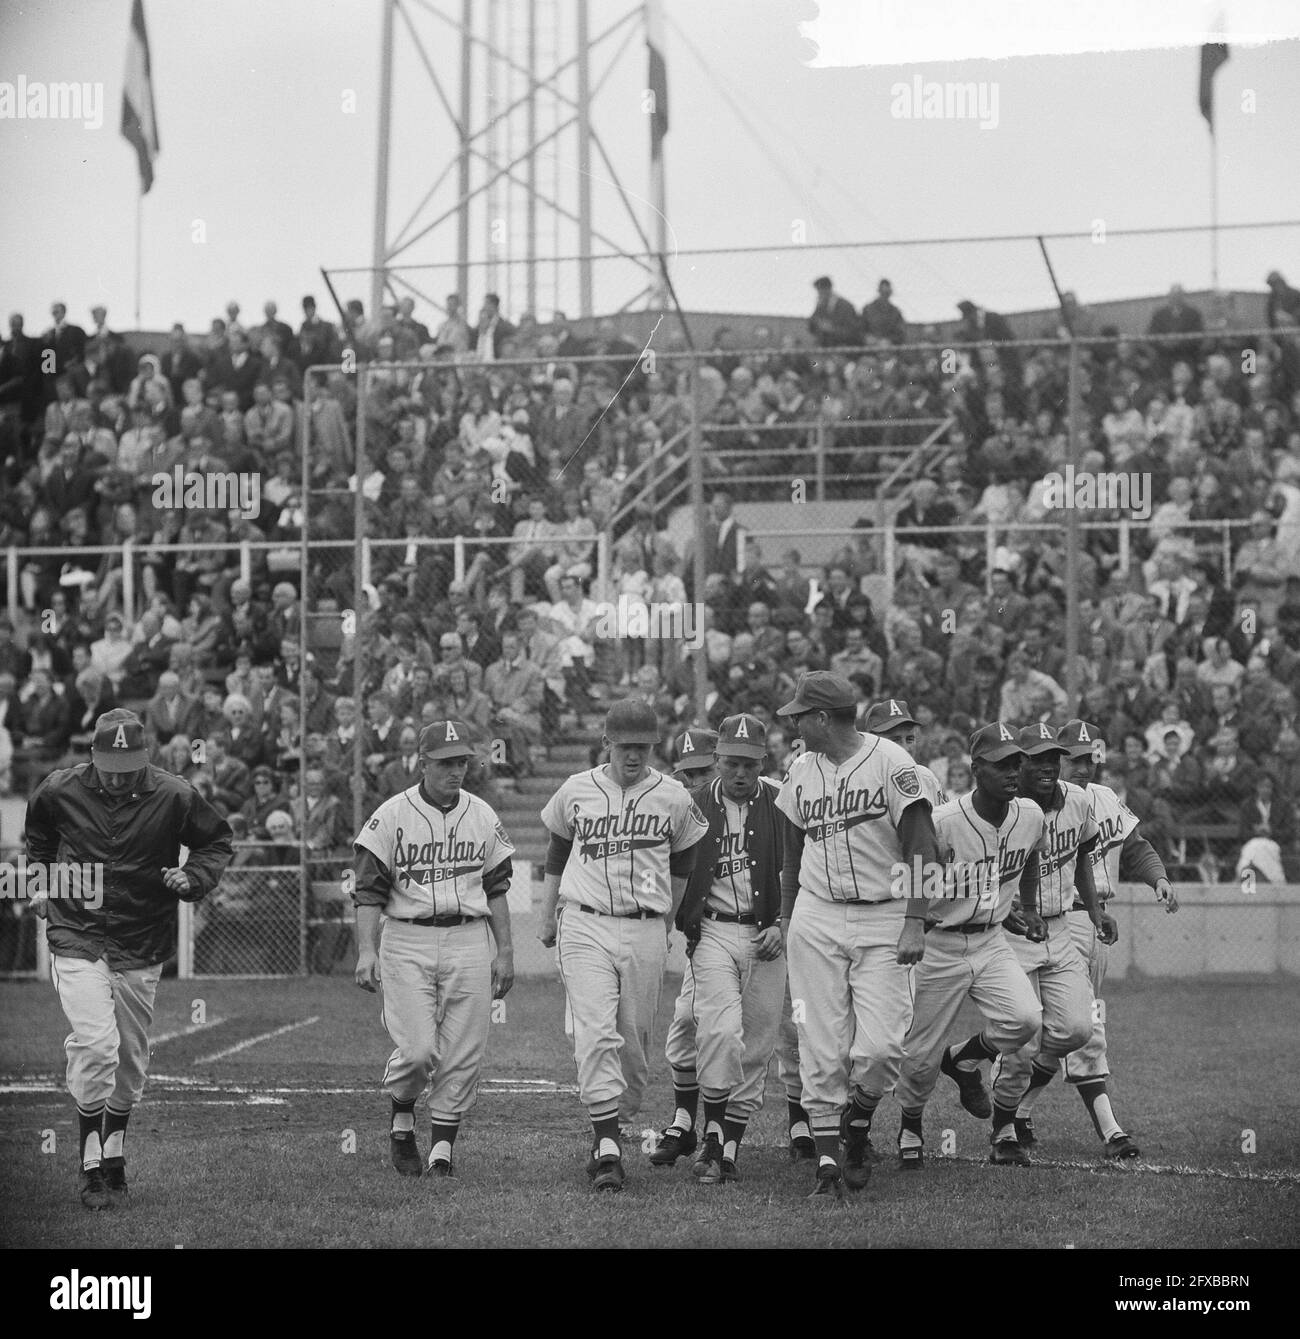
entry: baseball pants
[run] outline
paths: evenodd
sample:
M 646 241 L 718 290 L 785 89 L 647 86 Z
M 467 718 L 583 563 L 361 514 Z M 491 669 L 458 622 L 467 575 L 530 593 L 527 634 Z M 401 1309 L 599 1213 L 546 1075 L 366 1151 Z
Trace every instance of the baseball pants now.
M 993 1101 L 1004 1108 L 1015 1108 L 1028 1088 L 1034 1060 L 1047 1068 L 1088 1041 L 1092 1024 L 1092 994 L 1086 967 L 1072 939 L 1066 912 L 1044 921 L 1049 938 L 1037 944 L 1022 936 L 1008 936 L 1015 957 L 1028 977 L 1042 1006 L 1042 1024 L 1037 1054 L 1032 1046 L 997 1058 L 991 1070 Z
M 804 892 L 796 902 L 787 935 L 792 1016 L 797 1029 L 803 1102 L 811 1120 L 837 1115 L 847 1103 L 853 1087 L 878 1100 L 896 1084 L 903 1052 L 903 1041 L 912 1017 L 910 969 L 897 962 L 897 946 L 904 922 L 904 903 L 900 900 L 872 903 L 833 903 Z
M 141 969 L 113 970 L 104 959 L 92 961 L 57 955 L 51 957 L 52 979 L 72 1031 L 64 1041 L 67 1058 L 66 1080 L 70 1094 L 81 1109 L 91 1112 L 108 1103 L 117 1111 L 127 1111 L 141 1100 L 149 1061 L 148 1029 L 152 1021 L 155 997 L 163 963 Z
M 491 943 L 487 919 L 478 919 L 456 927 L 419 926 L 395 920 L 385 922 L 380 949 L 380 978 L 383 995 L 382 1019 L 395 1047 L 384 1071 L 383 1085 L 396 1101 L 416 1101 L 428 1085 L 428 1114 L 435 1124 L 456 1124 L 474 1105 L 491 1020 Z
M 914 1016 L 904 1042 L 905 1054 L 894 1095 L 905 1112 L 923 1108 L 937 1083 L 944 1051 L 964 999 L 969 996 L 987 1020 L 981 1034 L 1001 1054 L 1028 1046 L 1033 1048 L 1041 1026 L 1042 1008 L 1001 927 L 969 935 L 937 928 L 926 936 L 924 957 L 913 969 Z
M 1104 1008 L 1101 1004 L 1101 993 L 1107 970 L 1108 948 L 1097 936 L 1096 929 L 1086 911 L 1071 911 L 1068 915 L 1071 937 L 1085 963 L 1094 1000 L 1091 1019 L 1091 1034 L 1085 1044 L 1064 1059 L 1066 1083 L 1078 1084 L 1104 1078 L 1109 1076 L 1104 1015 Z
M 583 913 L 572 903 L 561 908 L 557 933 L 560 969 L 571 1009 L 580 1101 L 592 1112 L 602 1113 L 617 1104 L 620 1123 L 630 1124 L 639 1113 L 648 1077 L 652 1030 L 659 1003 L 667 952 L 667 940 L 663 917 L 640 919 Z
M 753 957 L 753 943 L 759 932 L 755 927 L 704 919 L 692 960 L 698 1081 L 704 1093 L 729 1092 L 728 1113 L 749 1118 L 762 1107 L 767 1070 L 777 1043 L 786 975 L 784 958 L 764 962 Z

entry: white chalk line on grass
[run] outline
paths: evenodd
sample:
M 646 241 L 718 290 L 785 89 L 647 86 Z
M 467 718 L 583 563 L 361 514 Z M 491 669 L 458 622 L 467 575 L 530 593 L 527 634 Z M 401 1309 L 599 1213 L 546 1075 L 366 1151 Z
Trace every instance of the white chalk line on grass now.
M 184 1100 L 189 1092 L 219 1092 L 242 1096 L 277 1095 L 310 1097 L 323 1096 L 373 1096 L 381 1090 L 377 1084 L 368 1086 L 306 1086 L 256 1087 L 219 1080 L 209 1080 L 183 1075 L 150 1074 L 147 1090 L 151 1096 L 162 1090 L 176 1090 L 176 1100 Z M 488 1080 L 479 1083 L 479 1093 L 486 1095 L 576 1096 L 578 1088 L 573 1084 L 562 1084 L 547 1080 Z M 25 1078 L 0 1078 L 0 1094 L 63 1094 L 66 1087 L 55 1075 L 38 1075 Z
M 215 1017 L 207 1022 L 194 1024 L 159 1035 L 150 1039 L 151 1048 L 153 1047 L 209 1029 L 220 1025 L 227 1020 Z
M 1057 1170 L 1073 1170 L 1093 1172 L 1113 1172 L 1119 1175 L 1171 1175 L 1189 1177 L 1202 1177 L 1246 1181 L 1264 1181 L 1282 1184 L 1300 1184 L 1300 1171 L 1284 1170 L 1253 1171 L 1248 1168 L 1198 1168 L 1184 1165 L 1151 1163 L 1141 1158 L 1120 1162 L 1112 1160 L 1101 1162 L 1072 1159 L 1056 1159 L 1034 1158 L 1030 1167 Z M 988 1159 L 961 1155 L 936 1155 L 931 1161 L 935 1164 L 951 1162 L 977 1166 L 990 1166 Z
M 288 1024 L 237 1043 L 211 1054 L 198 1058 L 191 1063 L 195 1065 L 209 1064 L 241 1052 L 258 1044 L 320 1021 L 320 1016 L 313 1016 L 307 1019 Z

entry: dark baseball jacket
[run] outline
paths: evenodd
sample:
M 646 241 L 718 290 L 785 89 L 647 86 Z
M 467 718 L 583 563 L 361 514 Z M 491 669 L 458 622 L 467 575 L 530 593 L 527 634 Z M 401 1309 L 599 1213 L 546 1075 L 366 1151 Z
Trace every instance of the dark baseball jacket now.
M 49 898 L 47 939 L 52 954 L 94 961 L 102 957 L 113 970 L 137 969 L 164 962 L 176 952 L 178 895 L 165 887 L 162 870 L 178 866 L 182 844 L 189 849 L 184 868 L 193 888 L 183 900 L 197 902 L 214 889 L 233 855 L 230 825 L 189 782 L 149 765 L 137 791 L 119 800 L 109 800 L 102 791 L 92 764 L 52 772 L 31 797 L 26 815 L 26 849 L 29 862 L 103 864 L 103 899 L 93 911 L 84 900 Z
M 768 778 L 760 778 L 758 791 L 749 806 L 746 850 L 750 858 L 758 929 L 763 930 L 779 922 L 781 907 L 780 875 L 784 857 L 784 826 L 787 821 L 774 804 L 779 786 Z M 698 939 L 725 826 L 720 779 L 715 779 L 696 798 L 697 805 L 708 824 L 708 831 L 697 845 L 698 855 L 684 895 L 678 923 L 690 942 Z

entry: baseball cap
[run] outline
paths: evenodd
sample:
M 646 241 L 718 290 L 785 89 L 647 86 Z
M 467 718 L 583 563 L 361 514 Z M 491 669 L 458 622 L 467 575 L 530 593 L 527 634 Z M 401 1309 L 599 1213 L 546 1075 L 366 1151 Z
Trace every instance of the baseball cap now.
M 1076 718 L 1069 721 L 1057 734 L 1058 742 L 1065 746 L 1069 756 L 1075 758 L 1092 755 L 1096 744 L 1104 742 L 1103 732 L 1095 724 Z
M 714 751 L 719 737 L 713 730 L 690 728 L 682 733 L 677 742 L 677 759 L 674 765 L 674 771 L 705 769 L 712 766 L 714 762 Z
M 861 728 L 868 733 L 882 734 L 904 725 L 921 725 L 910 715 L 907 701 L 899 699 L 891 699 L 871 704 L 867 711 Z
M 814 280 L 813 287 L 818 290 L 829 289 L 833 287 L 831 279 L 827 276 L 821 276 Z
M 457 720 L 448 719 L 434 721 L 422 728 L 418 738 L 418 754 L 422 759 L 433 760 L 474 756 L 475 750 L 469 742 L 470 729 L 463 723 Z
M 626 700 L 614 704 L 607 713 L 604 733 L 611 744 L 657 744 L 660 734 L 658 719 L 654 710 L 645 702 Z
M 1001 761 L 1013 755 L 1023 752 L 1015 731 L 1003 722 L 997 721 L 986 725 L 977 730 L 970 736 L 969 749 L 972 761 L 980 760 L 992 762 Z
M 851 683 L 843 676 L 827 671 L 810 671 L 800 676 L 794 699 L 775 713 L 780 716 L 792 715 L 811 710 L 834 710 L 857 706 L 857 696 Z
M 1030 756 L 1040 756 L 1051 752 L 1068 753 L 1066 746 L 1058 742 L 1050 726 L 1044 722 L 1024 727 L 1019 731 L 1018 740 L 1020 750 Z
M 766 754 L 766 728 L 763 722 L 753 715 L 742 713 L 725 718 L 720 724 L 717 751 L 718 756 L 730 756 L 761 760 Z
M 133 713 L 122 709 L 104 714 L 98 719 L 92 742 L 91 759 L 96 768 L 103 772 L 124 773 L 137 771 L 149 765 L 143 724 Z

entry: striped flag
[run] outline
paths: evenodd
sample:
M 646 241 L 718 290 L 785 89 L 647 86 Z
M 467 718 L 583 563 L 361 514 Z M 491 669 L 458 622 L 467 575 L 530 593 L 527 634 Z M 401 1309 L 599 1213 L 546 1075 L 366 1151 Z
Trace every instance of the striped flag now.
M 121 133 L 136 149 L 141 180 L 141 194 L 148 193 L 153 183 L 153 162 L 159 152 L 149 49 L 143 9 L 143 0 L 133 0 L 122 100 Z
M 1199 88 L 1199 104 L 1201 112 L 1213 132 L 1214 127 L 1213 104 L 1213 81 L 1215 73 L 1229 58 L 1228 45 L 1221 43 L 1206 43 L 1201 49 Z

